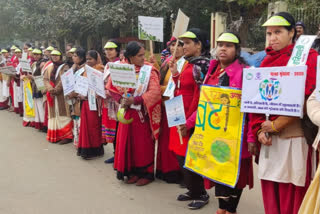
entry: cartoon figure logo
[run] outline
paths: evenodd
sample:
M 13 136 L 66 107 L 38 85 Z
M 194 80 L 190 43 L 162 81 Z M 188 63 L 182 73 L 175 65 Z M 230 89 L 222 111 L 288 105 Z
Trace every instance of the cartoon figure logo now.
M 260 83 L 259 88 L 260 94 L 262 99 L 268 101 L 277 100 L 279 97 L 281 93 L 281 89 L 280 82 L 275 78 L 271 78 L 269 79 L 265 79 Z

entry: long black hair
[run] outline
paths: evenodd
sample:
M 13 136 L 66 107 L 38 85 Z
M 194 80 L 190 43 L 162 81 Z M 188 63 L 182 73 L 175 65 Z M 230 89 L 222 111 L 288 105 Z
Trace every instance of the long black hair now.
M 144 45 L 140 43 L 135 41 L 130 41 L 132 42 L 129 42 L 124 53 L 125 58 L 131 63 L 129 58 L 137 55 L 141 48 L 144 48 Z
M 210 44 L 208 36 L 208 34 L 204 31 L 198 28 L 192 28 L 188 30 L 196 35 L 196 38 L 192 39 L 195 43 L 196 43 L 200 42 L 202 47 L 201 50 L 201 55 L 204 56 L 210 56 Z
M 295 27 L 296 23 L 294 18 L 290 13 L 286 12 L 281 12 L 277 13 L 273 16 L 280 16 L 287 20 L 290 24 L 290 26 L 282 26 L 285 28 L 289 31 L 294 30 L 294 35 L 292 39 L 292 42 L 294 42 L 297 34 L 296 28 Z
M 75 53 L 81 60 L 80 65 L 84 64 L 86 61 L 86 52 L 82 47 L 78 47 L 78 49 L 77 47 Z
M 98 52 L 94 50 L 89 50 L 87 54 L 87 56 L 89 56 L 94 59 L 97 60 L 98 60 Z

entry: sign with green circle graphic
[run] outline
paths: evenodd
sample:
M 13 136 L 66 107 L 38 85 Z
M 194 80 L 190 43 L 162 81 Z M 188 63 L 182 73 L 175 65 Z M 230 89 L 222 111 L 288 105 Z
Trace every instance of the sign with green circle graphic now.
M 231 155 L 230 155 L 231 153 L 229 145 L 223 141 L 219 140 L 218 140 L 213 143 L 212 142 L 211 149 L 211 153 L 215 159 L 216 160 L 221 163 L 224 163 L 230 160 Z

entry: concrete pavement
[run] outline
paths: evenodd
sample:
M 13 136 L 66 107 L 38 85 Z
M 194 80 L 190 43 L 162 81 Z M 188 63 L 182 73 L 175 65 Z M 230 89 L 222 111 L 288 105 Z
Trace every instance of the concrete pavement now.
M 13 113 L 6 111 L 0 111 L 0 214 L 118 214 L 185 214 L 192 213 L 203 214 L 208 213 L 215 214 L 217 207 L 217 201 L 214 197 L 214 189 L 208 191 L 211 197 L 209 205 L 199 211 L 190 211 L 187 207 L 187 202 L 179 202 L 175 200 L 177 195 L 186 191 L 173 184 L 167 184 L 158 180 L 149 185 L 142 187 L 137 187 L 133 185 L 129 185 L 117 180 L 112 166 L 102 163 L 105 159 L 111 157 L 113 148 L 109 145 L 105 147 L 105 157 L 95 160 L 85 161 L 77 156 L 75 148 L 72 144 L 64 145 L 57 145 L 48 143 L 45 138 L 45 134 L 31 128 L 22 127 L 22 119 Z M 255 186 L 253 190 L 245 189 L 240 202 L 238 213 L 243 214 L 264 214 L 259 181 L 255 177 Z

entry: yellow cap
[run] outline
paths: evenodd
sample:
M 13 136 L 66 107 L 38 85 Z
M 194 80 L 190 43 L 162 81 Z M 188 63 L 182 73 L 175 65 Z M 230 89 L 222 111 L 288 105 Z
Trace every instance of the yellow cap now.
M 193 39 L 197 38 L 196 34 L 192 33 L 194 32 L 188 31 L 186 32 L 180 36 L 178 37 L 181 38 L 188 38 Z
M 15 51 L 15 53 L 18 53 L 23 52 L 18 48 L 16 48 Z
M 11 50 L 15 50 L 17 48 L 14 44 L 11 48 Z
M 104 49 L 111 48 L 117 48 L 118 46 L 113 42 L 107 42 L 105 46 L 104 45 Z
M 53 51 L 54 49 L 54 47 L 50 46 L 45 49 L 48 51 Z
M 76 48 L 72 48 L 67 52 L 71 53 L 75 53 L 76 52 Z
M 239 42 L 239 40 L 234 34 L 230 33 L 223 33 L 217 40 L 217 42 L 229 42 L 238 44 Z
M 27 49 L 29 50 L 27 51 L 33 51 L 33 48 L 31 47 Z
M 264 27 L 271 26 L 289 26 L 291 25 L 284 17 L 280 16 L 273 16 L 267 20 L 262 26 Z
M 9 52 L 5 49 L 3 49 L 2 48 L 1 53 L 7 53 Z
M 42 51 L 41 50 L 36 48 L 37 49 L 35 49 L 31 52 L 34 54 L 42 54 Z
M 55 55 L 60 56 L 62 55 L 60 51 L 56 50 L 53 50 L 51 53 L 51 55 Z

